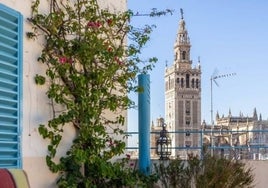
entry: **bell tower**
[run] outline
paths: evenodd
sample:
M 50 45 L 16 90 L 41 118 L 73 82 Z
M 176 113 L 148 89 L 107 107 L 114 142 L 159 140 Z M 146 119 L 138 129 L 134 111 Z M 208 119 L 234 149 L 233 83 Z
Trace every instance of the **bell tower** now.
M 174 46 L 174 63 L 170 67 L 166 67 L 165 74 L 165 118 L 169 131 L 177 133 L 173 134 L 170 134 L 172 141 L 172 147 L 178 148 L 172 151 L 172 155 L 176 157 L 185 158 L 187 157 L 187 152 L 197 154 L 200 150 L 194 148 L 201 146 L 200 134 L 195 132 L 200 130 L 201 122 L 201 72 L 200 59 L 195 67 L 192 66 L 192 62 L 190 54 L 191 46 L 190 40 L 183 15 L 183 11 L 181 8 L 181 18 L 179 22 L 179 27 Z

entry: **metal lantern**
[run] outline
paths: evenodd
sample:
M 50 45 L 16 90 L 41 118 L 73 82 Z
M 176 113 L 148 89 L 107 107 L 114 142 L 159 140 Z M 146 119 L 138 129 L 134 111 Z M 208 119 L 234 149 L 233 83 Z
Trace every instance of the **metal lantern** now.
M 163 121 L 162 123 L 162 130 L 160 132 L 160 136 L 157 141 L 157 153 L 160 157 L 160 160 L 165 160 L 169 159 L 169 157 L 171 154 L 171 140 L 168 136 L 168 131 L 166 129 L 166 125 Z

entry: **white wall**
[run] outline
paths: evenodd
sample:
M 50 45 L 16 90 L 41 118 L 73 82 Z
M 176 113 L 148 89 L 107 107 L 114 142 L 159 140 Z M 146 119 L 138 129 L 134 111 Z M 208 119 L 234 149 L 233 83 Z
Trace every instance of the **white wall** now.
M 22 155 L 23 159 L 22 167 L 27 172 L 31 187 L 34 188 L 41 188 L 56 187 L 55 181 L 56 175 L 50 173 L 45 162 L 45 157 L 47 153 L 47 144 L 41 137 L 38 132 L 38 128 L 39 124 L 45 124 L 52 117 L 51 108 L 45 94 L 46 90 L 46 86 L 39 86 L 34 83 L 34 78 L 36 74 L 44 74 L 45 66 L 37 62 L 37 58 L 40 54 L 41 46 L 42 41 L 34 41 L 26 38 L 25 32 L 31 31 L 31 27 L 27 22 L 26 18 L 30 17 L 31 11 L 31 0 L 22 1 L 20 0 L 1 0 L 1 3 L 19 12 L 23 15 L 24 25 L 23 24 L 24 29 L 23 34 L 24 35 L 23 42 L 23 96 L 22 107 L 23 111 L 22 122 Z M 107 6 L 111 10 L 126 10 L 127 6 L 127 0 L 100 0 L 106 9 Z M 62 151 L 59 153 L 65 153 L 64 150 L 68 148 L 75 134 L 75 131 L 73 127 L 66 129 L 65 133 L 68 139 L 63 142 L 64 146 Z M 47 2 L 46 0 L 41 0 L 42 6 L 45 9 Z

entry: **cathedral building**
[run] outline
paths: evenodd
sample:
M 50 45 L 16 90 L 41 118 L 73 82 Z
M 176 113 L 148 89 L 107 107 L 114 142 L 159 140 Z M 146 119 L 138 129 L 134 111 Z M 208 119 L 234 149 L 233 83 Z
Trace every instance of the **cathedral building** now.
M 207 126 L 203 121 L 202 128 L 203 132 L 207 132 L 207 134 L 204 134 L 203 141 L 204 145 L 210 145 L 214 146 L 214 154 L 220 155 L 223 157 L 231 159 L 245 159 L 262 160 L 267 159 L 268 147 L 268 120 L 262 120 L 261 113 L 258 119 L 256 107 L 253 112 L 252 116 L 244 116 L 241 112 L 239 116 L 233 116 L 230 109 L 227 116 L 222 115 L 220 118 L 218 111 L 216 117 L 216 123 L 213 127 L 211 125 Z M 212 127 L 214 129 L 210 131 Z
M 179 22 L 179 27 L 174 47 L 174 63 L 170 67 L 166 67 L 165 72 L 165 121 L 168 130 L 171 134 L 170 135 L 172 142 L 172 156 L 183 158 L 187 157 L 187 152 L 198 154 L 199 150 L 194 148 L 200 147 L 200 134 L 193 134 L 193 132 L 200 130 L 201 120 L 201 68 L 199 62 L 196 67 L 193 67 L 190 53 L 191 49 L 191 45 L 185 21 L 183 17 L 183 13 L 181 10 L 181 18 Z

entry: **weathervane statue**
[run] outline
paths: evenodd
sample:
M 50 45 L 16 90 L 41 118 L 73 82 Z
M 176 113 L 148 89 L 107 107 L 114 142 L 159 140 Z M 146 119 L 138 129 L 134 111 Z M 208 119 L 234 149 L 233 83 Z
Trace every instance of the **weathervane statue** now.
M 185 19 L 183 17 L 183 9 L 181 8 L 180 7 L 181 19 Z

